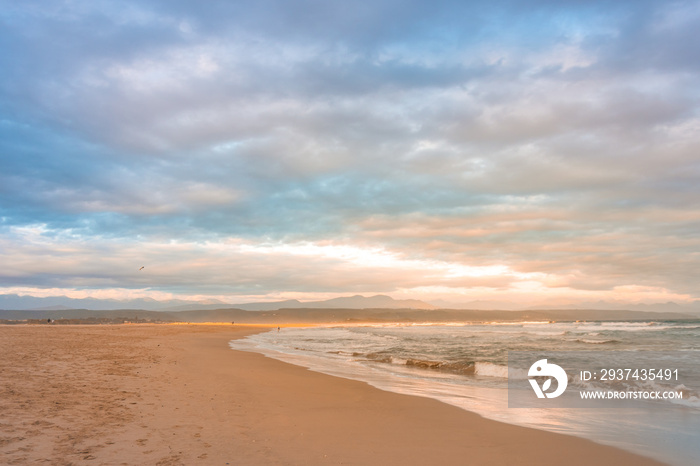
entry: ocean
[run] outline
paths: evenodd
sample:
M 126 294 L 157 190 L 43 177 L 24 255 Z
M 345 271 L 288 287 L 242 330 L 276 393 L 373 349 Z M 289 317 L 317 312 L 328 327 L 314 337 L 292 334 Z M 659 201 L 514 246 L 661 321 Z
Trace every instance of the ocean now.
M 328 374 L 366 382 L 383 390 L 434 398 L 494 420 L 582 437 L 649 456 L 676 466 L 699 465 L 700 459 L 700 322 L 510 322 L 427 324 L 396 324 L 286 328 L 258 334 L 229 343 L 233 349 L 260 352 L 270 357 Z M 514 371 L 527 376 L 528 364 L 515 368 L 513 354 L 572 355 L 572 361 L 596 361 L 606 377 L 607 370 L 639 367 L 659 372 L 655 381 L 628 370 L 624 380 L 594 380 L 577 369 L 577 362 L 566 368 L 569 376 L 568 391 L 585 390 L 672 390 L 683 395 L 681 399 L 637 402 L 599 402 L 596 408 L 566 407 L 509 408 L 509 351 L 511 356 L 511 379 Z

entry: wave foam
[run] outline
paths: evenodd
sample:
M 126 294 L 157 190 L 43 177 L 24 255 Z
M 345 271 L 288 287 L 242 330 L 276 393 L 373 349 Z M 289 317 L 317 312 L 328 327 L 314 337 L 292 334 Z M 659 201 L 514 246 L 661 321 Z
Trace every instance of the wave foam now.
M 501 365 L 487 362 L 475 362 L 475 374 L 480 376 L 484 376 L 502 378 L 508 379 L 508 366 Z
M 578 343 L 591 344 L 601 345 L 602 344 L 618 344 L 622 342 L 614 339 L 604 340 L 582 339 L 581 339 L 580 339 L 573 340 Z

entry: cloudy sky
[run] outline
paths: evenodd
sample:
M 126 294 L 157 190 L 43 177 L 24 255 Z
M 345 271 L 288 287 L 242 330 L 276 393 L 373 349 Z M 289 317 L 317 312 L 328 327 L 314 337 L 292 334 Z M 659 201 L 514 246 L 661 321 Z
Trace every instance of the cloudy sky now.
M 327 298 L 352 294 L 387 294 L 397 298 L 461 301 L 480 299 L 554 303 L 599 300 L 630 302 L 692 301 L 700 297 L 700 1 L 456 1 L 375 0 L 371 1 L 285 0 L 232 1 L 140 0 L 0 0 L 0 293 L 81 297 L 218 298 L 229 302 Z

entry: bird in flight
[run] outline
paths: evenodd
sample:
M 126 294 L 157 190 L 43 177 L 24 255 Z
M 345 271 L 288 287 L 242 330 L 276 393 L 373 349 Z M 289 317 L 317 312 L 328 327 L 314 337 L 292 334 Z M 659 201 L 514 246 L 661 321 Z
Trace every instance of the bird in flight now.
M 146 266 L 141 266 L 139 269 L 139 271 L 144 269 L 145 267 Z

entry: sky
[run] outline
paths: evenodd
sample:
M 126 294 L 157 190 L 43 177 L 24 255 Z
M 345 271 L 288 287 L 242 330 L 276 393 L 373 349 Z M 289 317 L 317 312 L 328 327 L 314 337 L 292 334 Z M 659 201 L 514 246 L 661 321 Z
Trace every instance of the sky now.
M 0 294 L 110 298 L 207 299 L 241 302 L 287 299 L 313 300 L 358 294 L 455 302 L 494 300 L 526 303 L 613 302 L 691 302 L 700 299 L 700 11 L 699 1 L 453 1 L 375 0 L 371 1 L 269 0 L 247 1 L 124 0 L 0 1 Z

